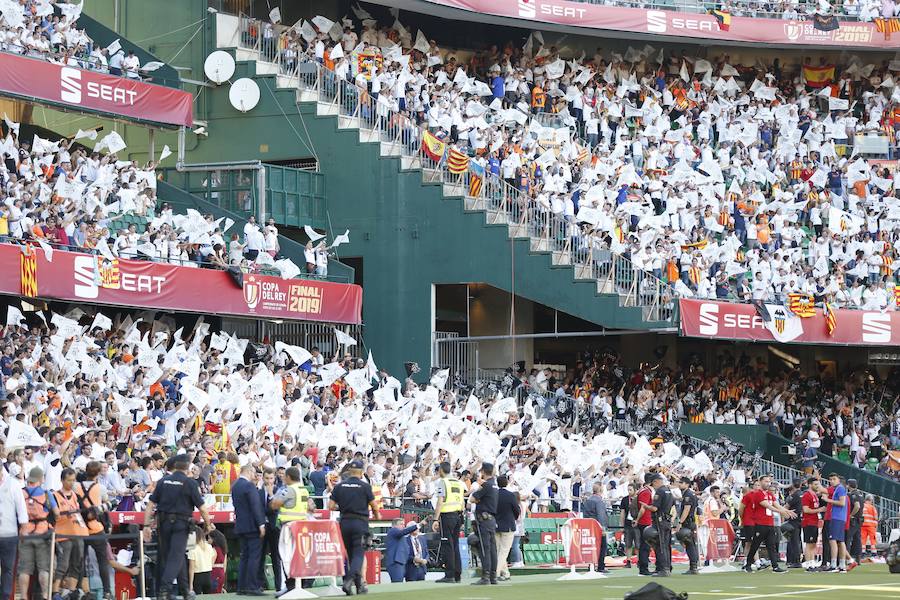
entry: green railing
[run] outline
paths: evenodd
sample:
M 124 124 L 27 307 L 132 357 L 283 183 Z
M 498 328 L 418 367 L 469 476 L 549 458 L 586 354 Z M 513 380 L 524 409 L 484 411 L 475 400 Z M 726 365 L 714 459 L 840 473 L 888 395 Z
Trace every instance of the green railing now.
M 265 164 L 266 185 L 265 219 L 273 218 L 277 224 L 301 228 L 306 225 L 316 228 L 325 228 L 327 223 L 325 205 L 324 174 L 285 167 Z M 180 172 L 173 168 L 161 169 L 162 178 L 170 184 L 196 195 L 225 210 L 247 217 L 259 214 L 257 171 L 253 169 Z

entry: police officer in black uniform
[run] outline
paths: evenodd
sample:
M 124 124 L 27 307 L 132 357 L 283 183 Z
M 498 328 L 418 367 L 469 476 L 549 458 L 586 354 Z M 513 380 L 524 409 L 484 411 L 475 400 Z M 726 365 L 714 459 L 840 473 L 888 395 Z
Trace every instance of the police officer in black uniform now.
M 195 508 L 199 510 L 207 531 L 211 531 L 214 527 L 203 501 L 197 481 L 188 477 L 187 473 L 190 463 L 186 455 L 178 455 L 173 461 L 173 472 L 159 480 L 155 489 L 149 499 L 145 513 L 145 532 L 149 532 L 154 522 L 154 513 L 158 535 L 158 560 L 162 566 L 157 584 L 157 595 L 160 600 L 172 599 L 171 588 L 172 582 L 180 575 L 186 563 L 187 539 L 192 526 L 193 512 Z
M 790 524 L 790 530 L 787 536 L 786 560 L 788 568 L 802 568 L 802 546 L 801 542 L 802 522 L 802 498 L 804 491 L 802 487 L 802 480 L 798 478 L 793 480 L 791 485 L 786 492 L 786 505 L 788 509 L 796 513 L 796 517 L 785 521 L 785 524 Z
M 667 577 L 671 575 L 671 547 L 672 529 L 671 512 L 674 505 L 674 498 L 670 489 L 664 482 L 663 474 L 656 473 L 651 476 L 650 486 L 654 491 L 653 503 L 649 510 L 653 513 L 653 524 L 658 532 L 658 542 L 655 549 L 656 557 L 656 572 L 652 575 L 660 577 Z
M 865 496 L 858 486 L 857 479 L 847 479 L 848 495 L 848 502 L 849 528 L 846 534 L 846 543 L 847 551 L 857 563 L 861 562 L 862 547 L 861 530 L 864 519 L 864 510 Z
M 475 519 L 474 526 L 480 542 L 482 561 L 482 574 L 480 580 L 472 585 L 498 584 L 496 577 L 497 559 L 496 533 L 497 525 L 495 519 L 499 492 L 493 475 L 494 467 L 491 463 L 482 463 L 479 480 L 480 487 L 470 495 L 470 502 L 475 504 Z
M 676 531 L 679 535 L 679 539 L 684 546 L 689 559 L 689 570 L 683 574 L 690 575 L 698 575 L 699 556 L 696 518 L 698 503 L 697 496 L 691 488 L 692 481 L 687 477 L 681 477 L 678 484 L 682 497 L 677 513 Z
M 347 478 L 333 488 L 328 509 L 340 511 L 340 529 L 344 545 L 347 551 L 348 567 L 345 572 L 342 589 L 346 595 L 353 595 L 353 586 L 356 585 L 356 593 L 363 594 L 369 592 L 362 576 L 362 568 L 364 557 L 363 539 L 369 532 L 369 513 L 370 507 L 375 520 L 381 519 L 371 486 L 363 480 L 364 463 L 358 459 L 350 462 L 347 471 Z

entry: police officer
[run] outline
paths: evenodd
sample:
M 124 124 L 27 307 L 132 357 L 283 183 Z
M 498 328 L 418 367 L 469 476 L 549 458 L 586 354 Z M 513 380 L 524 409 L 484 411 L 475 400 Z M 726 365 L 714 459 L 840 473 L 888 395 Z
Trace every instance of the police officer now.
M 787 536 L 786 560 L 788 568 L 802 568 L 802 547 L 801 542 L 802 522 L 802 498 L 804 491 L 802 488 L 802 483 L 800 479 L 794 479 L 791 485 L 786 492 L 786 504 L 787 508 L 796 514 L 795 518 L 786 520 L 785 523 L 792 526 Z
M 674 503 L 674 498 L 670 489 L 664 482 L 663 474 L 656 473 L 651 476 L 650 485 L 654 492 L 653 503 L 648 509 L 652 513 L 654 526 L 658 532 L 658 541 L 655 549 L 656 557 L 656 572 L 652 575 L 660 577 L 667 577 L 671 575 L 671 540 L 672 536 L 671 513 Z
M 158 537 L 158 560 L 162 565 L 157 586 L 157 595 L 160 600 L 167 600 L 172 597 L 171 590 L 172 582 L 182 571 L 186 563 L 187 538 L 191 528 L 194 508 L 198 509 L 203 520 L 207 531 L 212 531 L 213 526 L 196 481 L 188 477 L 189 459 L 184 455 L 178 455 L 172 462 L 173 472 L 160 480 L 150 497 L 145 511 L 144 530 L 146 536 L 153 525 L 155 514 Z
M 848 490 L 849 512 L 849 528 L 847 532 L 846 543 L 848 552 L 857 563 L 861 562 L 862 546 L 861 531 L 864 518 L 864 514 L 865 496 L 859 488 L 856 479 L 847 479 Z
M 279 530 L 287 535 L 291 535 L 289 527 L 284 527 L 285 524 L 295 521 L 307 521 L 309 511 L 314 510 L 314 505 L 307 489 L 302 483 L 302 477 L 298 467 L 293 466 L 286 469 L 284 478 L 285 486 L 278 490 L 269 503 L 269 509 L 277 512 L 276 522 Z M 287 578 L 285 587 L 289 590 L 295 589 L 295 582 L 294 578 Z M 303 579 L 300 587 L 312 587 L 313 579 Z
M 440 534 L 440 559 L 444 565 L 444 577 L 435 581 L 439 583 L 459 583 L 461 579 L 461 562 L 459 546 L 459 535 L 463 522 L 464 496 L 465 488 L 461 482 L 451 477 L 451 465 L 447 462 L 442 462 L 439 467 L 439 478 L 436 491 L 437 501 L 435 509 L 435 525 Z
M 684 546 L 689 559 L 689 570 L 683 574 L 690 575 L 698 575 L 699 554 L 698 550 L 696 517 L 698 505 L 698 499 L 691 487 L 691 480 L 687 477 L 681 477 L 678 484 L 682 496 L 677 515 L 676 532 L 687 530 L 687 534 L 679 538 Z
M 498 583 L 496 578 L 497 558 L 496 533 L 497 525 L 495 519 L 499 492 L 493 475 L 494 467 L 491 463 L 482 463 L 479 480 L 480 487 L 470 495 L 470 502 L 475 504 L 475 527 L 480 543 L 482 559 L 482 574 L 480 580 L 472 585 L 494 585 Z
M 357 459 L 350 462 L 346 471 L 347 477 L 333 488 L 328 509 L 340 511 L 340 526 L 342 537 L 348 556 L 348 567 L 345 573 L 342 588 L 346 595 L 352 595 L 354 583 L 358 594 L 367 594 L 368 589 L 362 577 L 362 568 L 364 557 L 363 539 L 369 532 L 369 509 L 376 520 L 380 519 L 379 509 L 370 485 L 362 480 L 364 463 Z

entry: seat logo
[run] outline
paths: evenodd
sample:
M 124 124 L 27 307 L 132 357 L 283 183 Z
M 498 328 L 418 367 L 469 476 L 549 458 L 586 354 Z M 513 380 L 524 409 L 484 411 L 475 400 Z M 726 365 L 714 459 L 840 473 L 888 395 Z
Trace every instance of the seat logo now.
M 518 0 L 518 16 L 526 18 L 535 18 L 536 14 L 536 0 Z
M 651 10 L 646 12 L 647 24 L 647 30 L 656 33 L 665 33 L 667 29 L 667 16 L 665 12 L 661 11 L 655 11 Z
M 891 315 L 879 313 L 864 313 L 862 321 L 862 337 L 864 342 L 877 343 L 890 343 L 892 331 L 891 324 Z
M 719 305 L 710 303 L 705 303 L 700 305 L 699 314 L 699 334 L 712 336 L 718 334 L 718 323 Z
M 81 73 L 78 69 L 67 67 L 63 67 L 60 72 L 61 84 L 61 100 L 65 102 L 80 104 L 82 100 Z

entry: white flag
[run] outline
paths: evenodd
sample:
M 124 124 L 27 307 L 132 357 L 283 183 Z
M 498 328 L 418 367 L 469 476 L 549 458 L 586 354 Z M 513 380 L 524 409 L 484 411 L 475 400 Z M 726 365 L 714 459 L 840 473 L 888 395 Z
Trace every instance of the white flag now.
M 96 144 L 94 150 L 98 152 L 105 148 L 112 154 L 119 152 L 127 147 L 124 141 L 117 132 L 113 131 L 108 134 Z
M 766 327 L 777 341 L 784 343 L 792 341 L 803 334 L 803 328 L 802 319 L 796 316 L 783 306 L 777 305 L 765 305 L 771 318 L 765 323 Z
M 168 145 L 164 145 L 157 163 L 159 163 L 172 154 L 172 153 Z
M 335 248 L 345 243 L 349 243 L 349 229 L 347 229 L 344 234 L 338 235 L 333 241 L 331 248 Z
M 320 234 L 313 229 L 313 228 L 308 225 L 304 226 L 304 230 L 308 237 L 311 242 L 315 242 L 325 237 L 325 234 Z
M 449 376 L 449 369 L 442 369 L 435 372 L 430 379 L 430 384 L 439 390 L 443 390 L 445 388 L 447 380 Z
M 46 259 L 48 263 L 52 263 L 53 259 L 53 254 L 54 250 L 50 244 L 41 238 L 36 238 L 38 243 L 44 252 Z
M 121 50 L 121 46 L 120 39 L 117 39 L 105 49 L 110 57 L 120 50 Z
M 166 64 L 159 61 L 150 61 L 140 67 L 140 70 L 146 72 L 151 72 L 157 70 Z
M 6 437 L 6 449 L 15 449 L 29 446 L 34 447 L 40 447 L 46 444 L 46 440 L 30 425 L 13 419 L 9 426 L 9 430 Z
M 311 353 L 304 348 L 286 344 L 280 341 L 276 341 L 275 347 L 276 352 L 286 352 L 294 362 L 299 366 L 307 362 L 311 356 Z
M 86 131 L 79 129 L 73 138 L 76 139 L 86 138 L 92 141 L 97 139 L 98 133 L 96 130 L 88 130 Z
M 271 10 L 269 14 L 270 21 L 273 23 L 281 23 L 281 17 L 280 8 L 276 6 L 276 7 Z
M 112 325 L 111 319 L 107 317 L 100 312 L 98 312 L 95 317 L 89 329 L 92 330 L 98 327 L 102 329 L 107 331 L 111 329 Z
M 18 326 L 26 320 L 25 316 L 22 313 L 19 309 L 13 306 L 9 306 L 8 311 L 6 323 L 7 326 Z
M 338 344 L 344 346 L 352 346 L 357 344 L 356 340 L 350 336 L 336 328 L 334 328 L 334 332 L 336 336 Z
M 423 53 L 427 53 L 430 48 L 430 45 L 426 37 L 422 31 L 418 30 L 415 42 L 413 49 L 417 50 Z
M 329 19 L 323 16 L 317 16 L 312 19 L 312 22 L 318 30 L 322 33 L 328 33 L 335 23 Z
M 19 135 L 20 123 L 17 123 L 8 118 L 7 114 L 4 111 L 3 119 L 9 129 L 17 136 Z

